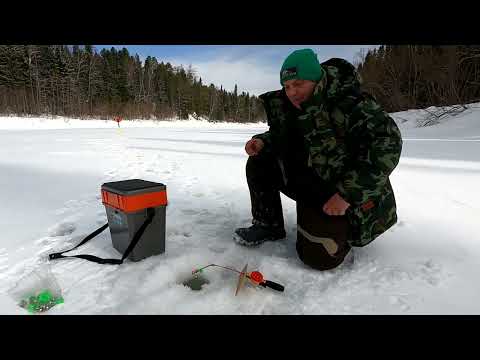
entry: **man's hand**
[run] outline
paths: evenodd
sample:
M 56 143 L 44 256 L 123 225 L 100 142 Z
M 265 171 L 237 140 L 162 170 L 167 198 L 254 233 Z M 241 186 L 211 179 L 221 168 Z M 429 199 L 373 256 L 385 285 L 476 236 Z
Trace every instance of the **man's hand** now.
M 245 148 L 246 153 L 250 156 L 253 156 L 258 155 L 258 154 L 262 149 L 264 146 L 264 142 L 260 139 L 251 139 L 246 143 Z
M 325 204 L 323 208 L 323 211 L 327 214 L 333 216 L 338 216 L 345 215 L 345 211 L 347 210 L 350 205 L 350 204 L 343 199 L 337 192 L 336 194 L 331 197 Z

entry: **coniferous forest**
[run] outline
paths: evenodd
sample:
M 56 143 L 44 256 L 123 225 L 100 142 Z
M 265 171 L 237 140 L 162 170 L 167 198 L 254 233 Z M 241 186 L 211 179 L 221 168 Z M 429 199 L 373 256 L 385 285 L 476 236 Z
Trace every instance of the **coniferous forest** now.
M 102 49 L 99 53 L 92 45 L 0 45 L 0 115 L 53 115 L 84 118 L 109 118 L 120 116 L 126 119 L 187 119 L 189 115 L 208 119 L 209 121 L 254 122 L 265 120 L 264 109 L 257 97 L 244 92 L 239 93 L 236 85 L 232 93 L 225 90 L 221 84 L 205 84 L 192 67 L 184 68 L 149 56 L 142 62 L 137 54 L 130 54 L 127 49 Z M 392 112 L 436 106 L 446 106 L 480 101 L 480 46 L 466 45 L 434 46 L 430 45 L 383 45 L 362 54 L 356 65 L 362 79 L 364 90 L 371 92 L 388 112 Z
M 244 92 L 239 93 L 236 86 L 232 93 L 214 84 L 204 84 L 201 77 L 197 76 L 194 69 L 163 62 L 149 56 L 142 62 L 138 55 L 130 54 L 126 48 L 117 51 L 114 47 L 97 52 L 93 46 L 39 45 L 0 45 L 0 114 L 33 115 L 53 115 L 86 118 L 109 118 L 120 116 L 126 119 L 187 119 L 189 115 L 206 118 L 212 121 L 245 122 L 254 122 L 264 120 L 264 111 L 257 97 Z
M 468 45 L 429 46 L 419 45 L 385 45 L 361 55 L 362 60 L 356 65 L 363 80 L 364 90 L 372 93 L 388 112 L 393 112 L 425 108 L 432 106 L 445 106 L 471 103 L 480 101 L 480 46 Z

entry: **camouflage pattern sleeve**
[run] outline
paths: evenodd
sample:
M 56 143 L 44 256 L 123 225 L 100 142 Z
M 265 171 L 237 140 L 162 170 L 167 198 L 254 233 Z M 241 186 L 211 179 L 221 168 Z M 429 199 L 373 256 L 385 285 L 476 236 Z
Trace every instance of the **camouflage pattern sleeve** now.
M 389 176 L 399 162 L 402 149 L 402 140 L 400 131 L 393 119 L 371 98 L 366 98 L 353 108 L 349 116 L 349 133 L 354 136 L 359 145 L 358 151 L 345 166 L 336 184 L 340 195 L 353 206 L 357 206 L 366 202 L 371 198 L 381 195 L 387 183 Z M 338 158 L 344 158 L 341 154 Z
M 279 99 L 281 91 L 278 90 L 265 93 L 259 96 L 259 100 L 260 100 L 264 107 L 267 118 L 267 123 L 270 129 L 271 129 L 275 121 L 272 121 L 272 117 L 277 118 L 280 114 L 280 117 L 285 116 L 282 112 L 282 101 Z M 269 130 L 261 134 L 254 135 L 252 138 L 261 139 L 264 143 L 264 147 L 262 151 L 270 152 L 272 149 L 272 135 L 270 130 Z

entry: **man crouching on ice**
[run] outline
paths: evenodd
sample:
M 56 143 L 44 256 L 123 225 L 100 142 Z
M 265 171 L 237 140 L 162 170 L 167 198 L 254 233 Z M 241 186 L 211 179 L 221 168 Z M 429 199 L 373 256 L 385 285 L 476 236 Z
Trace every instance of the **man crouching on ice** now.
M 386 113 L 371 95 L 361 91 L 360 78 L 354 66 L 345 60 L 334 58 L 320 64 L 315 53 L 310 48 L 292 52 L 285 60 L 280 72 L 281 90 L 268 92 L 260 96 L 266 111 L 269 131 L 256 135 L 246 143 L 245 150 L 249 156 L 246 166 L 246 176 L 250 193 L 253 221 L 251 227 L 235 229 L 234 240 L 243 246 L 255 246 L 267 241 L 281 240 L 286 237 L 280 192 L 297 202 L 297 240 L 296 247 L 299 257 L 305 264 L 320 270 L 332 269 L 341 264 L 353 246 L 361 247 L 368 244 L 395 224 L 397 220 L 395 199 L 389 176 L 398 163 L 402 148 L 401 134 L 393 119 Z

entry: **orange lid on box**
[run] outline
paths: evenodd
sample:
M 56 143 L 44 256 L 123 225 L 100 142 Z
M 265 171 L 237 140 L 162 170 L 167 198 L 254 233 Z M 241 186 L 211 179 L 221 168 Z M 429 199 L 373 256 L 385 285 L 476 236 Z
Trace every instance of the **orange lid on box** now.
M 101 192 L 102 196 L 102 203 L 125 212 L 133 212 L 145 209 L 150 207 L 167 206 L 167 199 L 166 186 L 159 183 L 155 183 L 137 179 L 123 181 L 114 182 L 103 184 Z

